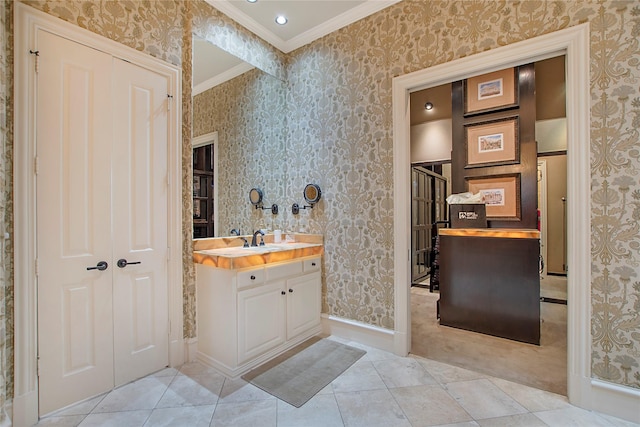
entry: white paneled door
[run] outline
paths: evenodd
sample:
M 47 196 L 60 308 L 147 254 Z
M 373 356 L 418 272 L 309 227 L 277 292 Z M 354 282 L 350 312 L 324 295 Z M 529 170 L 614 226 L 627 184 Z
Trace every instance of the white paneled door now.
M 162 368 L 168 364 L 167 243 L 168 181 L 168 82 L 167 77 L 39 29 L 36 116 L 36 202 L 38 309 L 39 413 L 44 414 L 108 390 Z

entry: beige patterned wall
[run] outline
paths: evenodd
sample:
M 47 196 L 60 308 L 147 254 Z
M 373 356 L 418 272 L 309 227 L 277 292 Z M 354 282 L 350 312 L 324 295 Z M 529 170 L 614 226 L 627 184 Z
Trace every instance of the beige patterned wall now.
M 406 0 L 302 48 L 288 57 L 290 162 L 288 189 L 292 198 L 307 181 L 316 181 L 323 187 L 323 210 L 304 217 L 308 230 L 325 234 L 326 308 L 330 314 L 389 328 L 393 328 L 393 191 L 391 82 L 392 77 L 585 22 L 591 24 L 592 166 L 592 313 L 592 368 L 594 377 L 633 387 L 640 387 L 640 140 L 640 1 L 430 1 Z
M 193 13 L 193 32 L 202 38 L 214 44 L 220 48 L 280 79 L 284 80 L 286 76 L 284 54 L 262 40 L 252 33 L 248 32 L 242 27 L 202 0 L 191 2 Z
M 218 197 L 219 233 L 226 236 L 232 228 L 240 229 L 243 234 L 249 234 L 258 229 L 282 229 L 287 215 L 287 206 L 283 205 L 286 185 L 285 172 L 287 168 L 285 137 L 286 132 L 285 83 L 258 69 L 254 69 L 194 97 L 193 108 L 193 135 L 197 136 L 217 131 L 219 164 L 218 175 Z M 274 216 L 270 210 L 256 209 L 250 204 L 248 196 L 250 188 L 259 187 L 264 193 L 264 208 L 278 203 L 279 213 Z
M 0 233 L 8 232 L 6 219 L 11 210 L 10 174 L 6 173 L 12 166 L 10 150 L 7 143 L 11 139 L 11 128 L 9 124 L 12 117 L 10 111 L 10 100 L 12 71 L 10 69 L 12 51 L 9 47 L 13 40 L 11 32 L 12 25 L 11 14 L 13 9 L 10 4 L 2 2 L 0 6 L 0 26 L 2 30 L 0 34 Z M 11 393 L 13 385 L 12 371 L 11 367 L 13 363 L 13 349 L 11 344 L 13 324 L 12 296 L 11 275 L 12 268 L 11 241 L 0 236 L 2 247 L 0 254 L 0 411 L 0 425 L 5 425 L 7 415 L 5 405 Z
M 391 83 L 392 77 L 585 22 L 591 24 L 591 44 L 592 278 L 592 376 L 636 388 L 640 387 L 640 225 L 640 153 L 640 45 L 640 1 L 628 1 L 436 1 L 406 0 L 334 33 L 287 56 L 284 72 L 278 64 L 284 56 L 273 52 L 266 54 L 269 64 L 262 66 L 274 75 L 287 75 L 287 133 L 284 206 L 303 201 L 301 192 L 306 182 L 316 182 L 323 188 L 323 199 L 315 209 L 284 217 L 285 227 L 324 234 L 326 243 L 324 312 L 388 328 L 393 328 L 393 234 Z M 36 8 L 170 62 L 189 64 L 190 52 L 185 32 L 190 34 L 190 5 L 197 11 L 206 10 L 202 3 L 146 0 L 82 1 L 22 0 Z M 271 50 L 217 13 L 204 21 L 194 17 L 193 22 L 215 31 L 215 42 L 238 47 L 234 37 L 260 44 L 266 53 Z M 194 336 L 194 295 L 186 293 L 193 288 L 189 244 L 185 244 L 185 338 Z M 11 130 L 7 128 L 4 150 L 6 189 L 2 203 L 7 213 L 5 228 L 11 230 L 11 157 L 13 142 Z M 6 64 L 0 75 L 0 87 L 9 95 L 13 82 Z M 191 205 L 185 196 L 185 236 L 190 227 Z M 13 321 L 7 316 L 4 325 L 7 343 L 12 341 Z M 12 282 L 11 256 L 5 258 L 4 279 Z M 13 379 L 12 362 L 2 372 L 8 385 Z M 6 286 L 5 307 L 12 307 L 12 286 Z M 259 61 L 252 49 L 240 55 L 255 64 Z M 190 158 L 191 146 L 185 131 L 184 159 Z M 191 103 L 189 98 L 183 100 L 185 119 L 190 115 Z M 184 186 L 190 186 L 190 170 L 184 172 Z M 217 39 L 220 26 L 225 28 L 224 40 Z M 235 168 L 229 156 L 222 168 Z M 12 115 L 12 104 L 8 100 L 7 118 Z

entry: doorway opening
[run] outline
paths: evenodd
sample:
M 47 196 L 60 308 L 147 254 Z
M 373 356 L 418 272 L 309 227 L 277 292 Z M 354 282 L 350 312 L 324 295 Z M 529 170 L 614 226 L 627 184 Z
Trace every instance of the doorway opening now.
M 438 86 L 410 93 L 411 104 L 412 220 L 412 269 L 411 311 L 412 353 L 420 356 L 470 369 L 560 394 L 567 394 L 566 347 L 566 276 L 546 277 L 541 269 L 540 282 L 541 343 L 539 347 L 488 335 L 441 326 L 438 321 L 439 284 L 438 273 L 441 260 L 437 259 L 437 223 L 422 206 L 433 206 L 435 193 L 421 190 L 422 181 L 415 162 L 441 160 L 442 155 L 451 154 L 445 161 L 450 161 L 453 156 L 452 136 L 452 110 L 448 101 L 451 96 L 451 84 Z M 546 249 L 547 239 L 554 242 L 549 253 L 553 258 L 541 257 L 540 266 L 551 265 L 553 272 L 565 267 L 561 247 L 566 247 L 563 221 L 562 200 L 566 200 L 566 150 L 565 55 L 542 60 L 535 63 L 536 91 L 536 134 L 538 163 L 543 167 L 538 172 L 538 224 L 545 227 L 540 249 Z M 432 247 L 421 251 L 423 229 L 434 230 L 431 234 Z M 551 186 L 546 178 L 546 162 L 553 164 Z M 423 252 L 431 256 L 428 271 L 420 261 Z M 429 292 L 419 289 L 428 284 Z M 443 196 L 442 211 L 446 210 Z M 424 227 L 426 221 L 432 227 Z M 554 200 L 547 200 L 550 194 Z M 558 302 L 565 305 L 551 305 Z M 427 110 L 423 105 L 432 107 Z
M 218 132 L 213 132 L 192 139 L 193 156 L 193 238 L 203 238 L 219 236 L 218 231 Z
M 410 261 L 406 253 L 410 251 L 410 214 L 409 210 L 410 190 L 409 184 L 410 170 L 409 135 L 410 93 L 449 82 L 566 54 L 567 76 L 566 95 L 567 107 L 567 217 L 572 219 L 567 225 L 567 264 L 571 269 L 571 273 L 567 278 L 567 295 L 572 302 L 567 308 L 567 394 L 572 404 L 589 408 L 594 406 L 589 398 L 594 386 L 590 378 L 590 331 L 589 326 L 590 288 L 590 234 L 589 149 L 589 103 L 588 48 L 589 36 L 588 25 L 580 25 L 473 55 L 395 78 L 393 82 L 394 138 L 394 239 L 395 254 L 394 261 L 396 300 L 396 322 L 394 340 L 396 351 L 400 354 L 407 354 L 411 349 L 410 281 Z

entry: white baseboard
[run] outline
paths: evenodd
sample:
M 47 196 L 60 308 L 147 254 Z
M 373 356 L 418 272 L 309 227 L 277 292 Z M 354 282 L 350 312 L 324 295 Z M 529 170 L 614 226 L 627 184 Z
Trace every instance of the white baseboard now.
M 328 315 L 322 313 L 322 329 L 323 333 L 354 341 L 366 345 L 390 352 L 395 353 L 395 334 L 393 330 L 386 329 L 356 321 Z
M 198 340 L 196 336 L 195 338 L 191 338 L 185 339 L 184 355 L 184 359 L 186 363 L 196 362 L 197 358 L 197 350 Z
M 640 389 L 636 389 L 622 386 L 606 382 L 599 380 L 591 379 L 591 395 L 589 409 L 623 419 L 636 423 L 640 423 Z
M 13 425 L 17 427 L 26 427 L 35 425 L 38 421 L 38 394 L 36 390 L 22 395 L 14 397 L 13 402 L 13 418 L 12 416 Z

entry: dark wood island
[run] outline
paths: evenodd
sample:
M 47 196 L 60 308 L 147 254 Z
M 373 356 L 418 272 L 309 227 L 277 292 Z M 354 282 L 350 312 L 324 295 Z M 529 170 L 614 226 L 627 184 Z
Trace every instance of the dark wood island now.
M 535 230 L 490 229 L 440 229 L 440 298 L 439 302 L 440 324 L 538 345 L 540 344 L 540 319 L 539 232 Z

